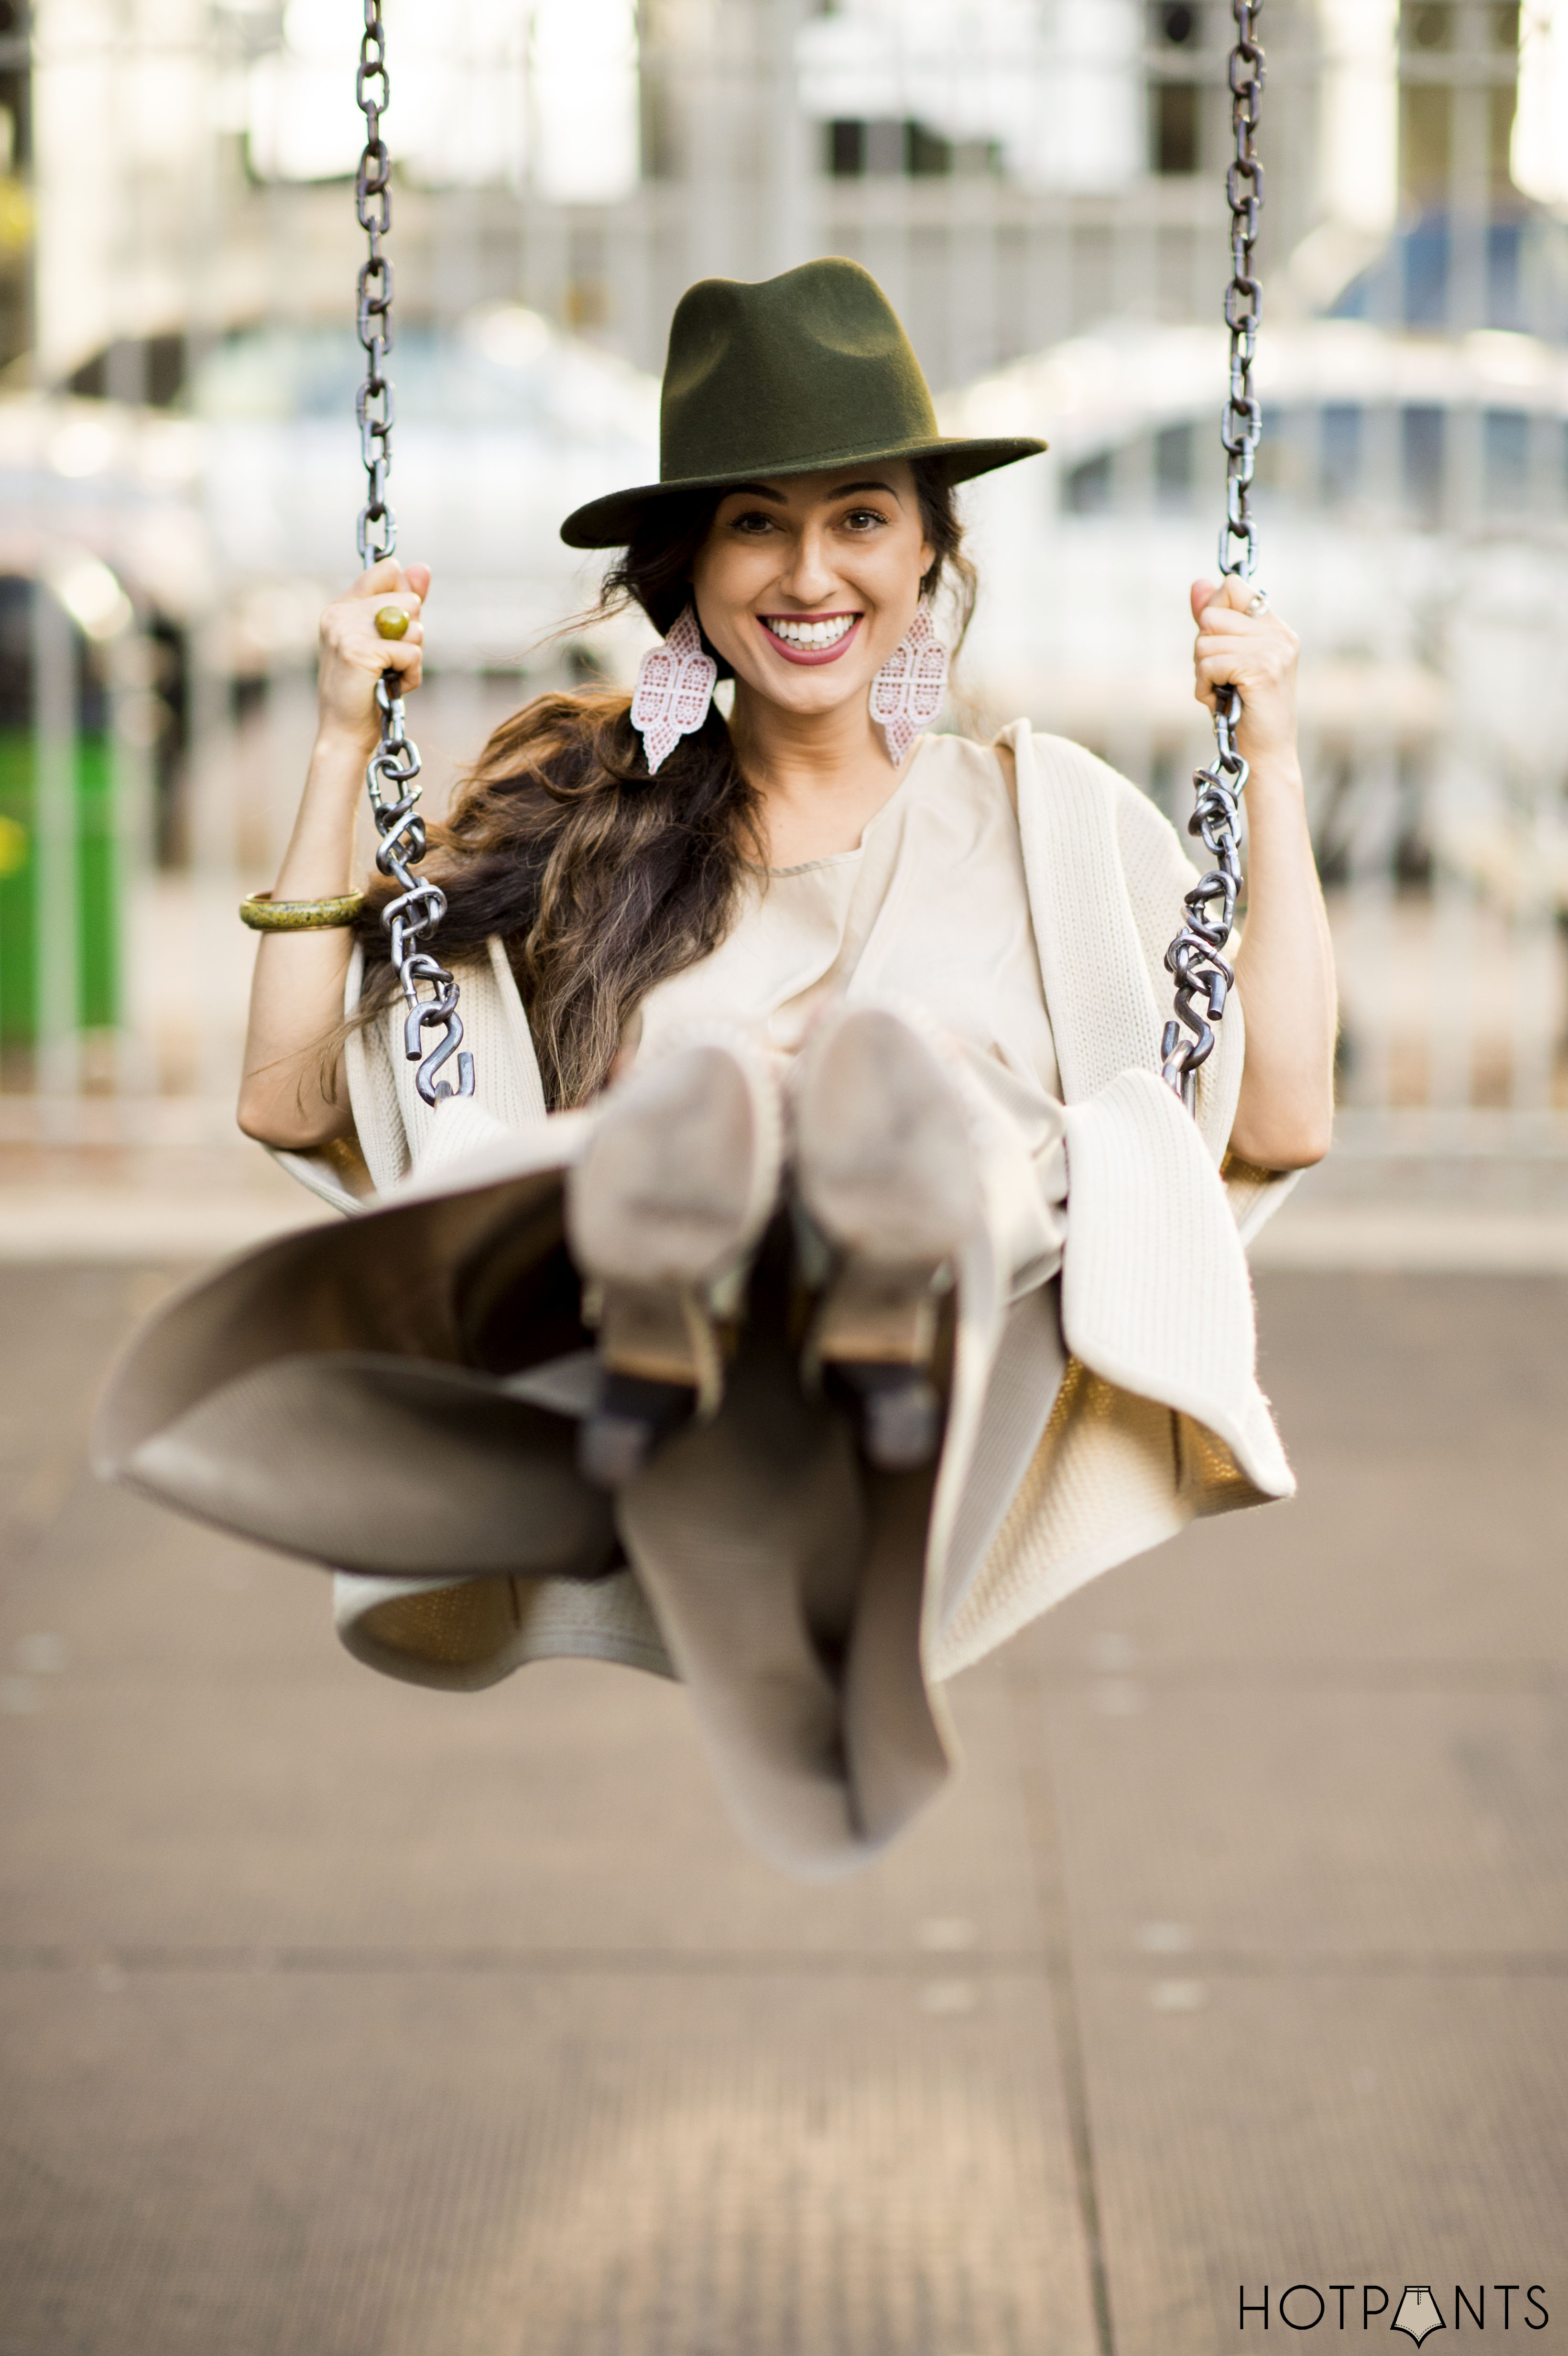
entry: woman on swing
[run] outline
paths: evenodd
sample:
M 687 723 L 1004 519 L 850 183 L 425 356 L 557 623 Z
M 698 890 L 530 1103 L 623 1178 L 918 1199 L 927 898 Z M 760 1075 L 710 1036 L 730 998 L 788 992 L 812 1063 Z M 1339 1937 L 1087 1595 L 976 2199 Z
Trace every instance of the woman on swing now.
M 592 502 L 562 527 L 571 546 L 620 549 L 604 600 L 636 602 L 662 637 L 636 694 L 544 695 L 497 730 L 432 850 L 448 905 L 438 949 L 457 970 L 476 1092 L 428 1106 L 415 1089 L 372 888 L 354 934 L 343 923 L 379 676 L 420 684 L 427 570 L 379 563 L 323 616 L 319 737 L 276 894 L 320 918 L 261 941 L 239 1118 L 249 1135 L 293 1155 L 362 1156 L 380 1199 L 346 1225 L 268 1247 L 188 1296 L 122 1373 L 105 1431 L 114 1470 L 176 1504 L 338 1568 L 339 1633 L 360 1657 L 395 1675 L 473 1687 L 543 1653 L 584 1652 L 681 1676 L 736 1814 L 765 1852 L 799 1872 L 839 1870 L 882 1845 L 940 1784 L 952 1755 L 939 1684 L 1094 1573 L 1207 1513 L 1288 1494 L 1292 1483 L 1256 1377 L 1243 1237 L 1328 1143 L 1336 1005 L 1294 737 L 1295 637 L 1241 581 L 1193 584 L 1198 697 L 1239 690 L 1251 851 L 1250 897 L 1233 995 L 1189 1114 L 1159 1077 L 1165 953 L 1194 872 L 1149 801 L 1084 751 L 1016 723 L 993 746 L 924 733 L 975 594 L 952 486 L 1041 449 L 1035 441 L 944 441 L 900 323 L 858 264 L 823 259 L 757 285 L 705 281 L 677 309 L 665 381 L 660 483 Z M 715 677 L 735 682 L 728 721 L 710 698 Z

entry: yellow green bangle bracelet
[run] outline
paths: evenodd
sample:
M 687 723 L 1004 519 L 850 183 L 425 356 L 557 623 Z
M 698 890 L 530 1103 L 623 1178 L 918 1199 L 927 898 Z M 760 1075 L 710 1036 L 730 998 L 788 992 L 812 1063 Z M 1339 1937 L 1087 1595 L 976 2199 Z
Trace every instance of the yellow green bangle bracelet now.
M 261 931 L 299 931 L 346 927 L 356 923 L 365 904 L 365 894 L 356 889 L 337 896 L 317 900 L 274 900 L 270 893 L 253 894 L 240 904 L 240 916 L 246 926 Z

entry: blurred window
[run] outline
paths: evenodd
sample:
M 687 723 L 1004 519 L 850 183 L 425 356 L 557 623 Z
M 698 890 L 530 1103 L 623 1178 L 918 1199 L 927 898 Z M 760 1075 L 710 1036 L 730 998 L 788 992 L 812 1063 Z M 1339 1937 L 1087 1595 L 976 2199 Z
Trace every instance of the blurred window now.
M 1066 482 L 1067 504 L 1070 512 L 1080 514 L 1102 513 L 1109 510 L 1113 504 L 1115 482 L 1113 453 L 1104 453 L 1070 470 Z
M 916 121 L 837 119 L 824 125 L 827 167 L 831 177 L 875 176 L 944 177 L 961 164 L 967 170 L 994 168 L 999 164 L 999 150 L 994 143 L 966 142 L 958 146 L 923 123 Z
M 1413 405 L 1404 408 L 1402 417 L 1402 454 L 1404 500 L 1424 525 L 1434 528 L 1441 521 L 1446 418 L 1443 410 L 1437 406 Z
M 1345 504 L 1356 498 L 1360 490 L 1363 412 L 1360 405 L 1331 403 L 1324 405 L 1321 414 L 1320 448 L 1320 485 L 1322 499 L 1328 504 Z
M 866 124 L 861 121 L 839 119 L 826 125 L 827 166 L 830 176 L 837 177 L 853 177 L 862 176 L 866 169 Z
M 846 134 L 836 151 L 833 131 L 827 130 L 823 151 L 832 177 L 900 172 L 914 177 L 998 174 L 1034 187 L 1107 191 L 1125 187 L 1146 169 L 1144 0 L 831 0 L 806 10 L 795 44 L 799 100 L 807 116 L 825 126 L 863 123 L 868 135 L 859 144 Z M 902 151 L 898 159 L 879 160 L 875 132 L 882 125 Z
M 1457 203 L 1484 209 L 1488 195 L 1509 188 L 1514 121 L 1519 97 L 1520 15 L 1513 0 L 1406 0 L 1401 15 L 1400 177 L 1403 192 L 1419 205 Z M 1537 0 L 1531 17 L 1534 46 L 1551 41 L 1553 0 Z
M 66 380 L 69 391 L 91 399 L 121 399 L 162 409 L 175 405 L 184 391 L 188 350 L 185 334 L 168 333 L 140 339 L 119 338 L 86 359 Z
M 919 122 L 910 121 L 903 127 L 904 167 L 912 177 L 937 177 L 952 171 L 954 159 L 952 145 L 948 140 Z
M 1486 495 L 1488 507 L 1517 511 L 1527 503 L 1530 481 L 1531 418 L 1526 412 L 1489 408 L 1483 418 Z
M 896 177 L 902 173 L 905 162 L 905 126 L 901 121 L 878 119 L 867 123 L 864 147 L 864 170 L 874 177 Z
M 1450 275 L 1450 235 L 1446 218 L 1434 214 L 1419 221 L 1404 239 L 1403 255 L 1404 287 L 1403 316 L 1406 324 L 1413 327 L 1442 327 L 1447 321 Z
M 1446 82 L 1424 82 L 1404 85 L 1400 95 L 1400 178 L 1403 193 L 1420 202 L 1441 202 L 1446 196 L 1449 185 L 1453 91 Z
M 1419 50 L 1446 50 L 1454 46 L 1454 12 L 1450 0 L 1419 0 L 1413 5 L 1408 3 L 1402 10 L 1402 35 L 1408 45 Z
M 1167 177 L 1191 176 L 1200 168 L 1200 92 L 1198 86 L 1183 82 L 1163 81 L 1155 84 L 1151 92 L 1151 138 L 1153 168 L 1157 175 Z
M 1260 496 L 1279 497 L 1296 501 L 1311 496 L 1316 475 L 1314 437 L 1317 415 L 1293 407 L 1271 408 L 1265 412 L 1263 438 L 1256 455 L 1254 478 Z
M 1493 328 L 1520 331 L 1529 329 L 1523 273 L 1524 235 L 1522 224 L 1518 220 L 1491 220 L 1487 227 L 1487 324 Z
M 1166 509 L 1185 507 L 1194 482 L 1194 428 L 1187 423 L 1158 430 L 1154 438 L 1154 476 L 1157 502 Z

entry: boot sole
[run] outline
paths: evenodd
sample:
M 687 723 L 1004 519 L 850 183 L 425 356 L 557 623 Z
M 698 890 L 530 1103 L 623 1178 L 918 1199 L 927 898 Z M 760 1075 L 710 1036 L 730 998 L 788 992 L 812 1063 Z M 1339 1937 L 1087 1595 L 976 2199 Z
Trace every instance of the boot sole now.
M 764 1224 L 777 1191 L 779 1122 L 763 1082 L 725 1046 L 694 1045 L 630 1081 L 569 1177 L 566 1200 L 568 1248 L 587 1285 L 601 1370 L 601 1401 L 579 1429 L 579 1466 L 594 1484 L 613 1489 L 632 1479 L 661 1442 L 694 1415 L 712 1415 L 723 1396 L 723 1343 L 712 1304 L 715 1287 L 737 1290 L 746 1257 Z
M 800 1193 L 807 1211 L 837 1250 L 877 1268 L 933 1270 L 954 1255 L 980 1215 L 980 1189 L 965 1105 L 934 1050 L 900 1018 L 880 1009 L 864 1009 L 845 1017 L 815 1056 L 805 1076 L 796 1109 Z
M 696 1046 L 633 1078 L 621 1103 L 613 1103 L 567 1183 L 567 1234 L 573 1258 L 583 1276 L 604 1284 L 691 1286 L 712 1281 L 753 1241 L 765 1221 L 776 1185 L 777 1149 L 764 1098 L 736 1056 L 719 1047 Z
M 802 1202 L 837 1258 L 808 1338 L 804 1371 L 814 1387 L 826 1376 L 852 1402 L 867 1458 L 880 1470 L 904 1472 L 929 1462 L 940 1442 L 943 1408 L 930 1373 L 938 1334 L 940 1301 L 962 1243 L 980 1215 L 981 1195 L 965 1108 L 937 1054 L 899 1017 L 870 1008 L 845 1017 L 806 1073 L 796 1105 Z

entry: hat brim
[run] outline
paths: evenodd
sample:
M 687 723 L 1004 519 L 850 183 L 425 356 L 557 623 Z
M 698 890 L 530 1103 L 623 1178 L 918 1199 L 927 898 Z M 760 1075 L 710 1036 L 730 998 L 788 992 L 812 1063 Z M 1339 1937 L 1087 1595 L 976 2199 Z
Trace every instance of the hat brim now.
M 699 490 L 720 489 L 731 484 L 778 478 L 893 458 L 941 457 L 948 482 L 955 484 L 1046 451 L 1048 444 L 1037 438 L 961 439 L 938 437 L 823 453 L 807 459 L 751 466 L 637 487 L 603 497 L 576 509 L 560 527 L 560 539 L 569 546 L 586 550 L 628 545 L 647 509 L 659 500 Z

